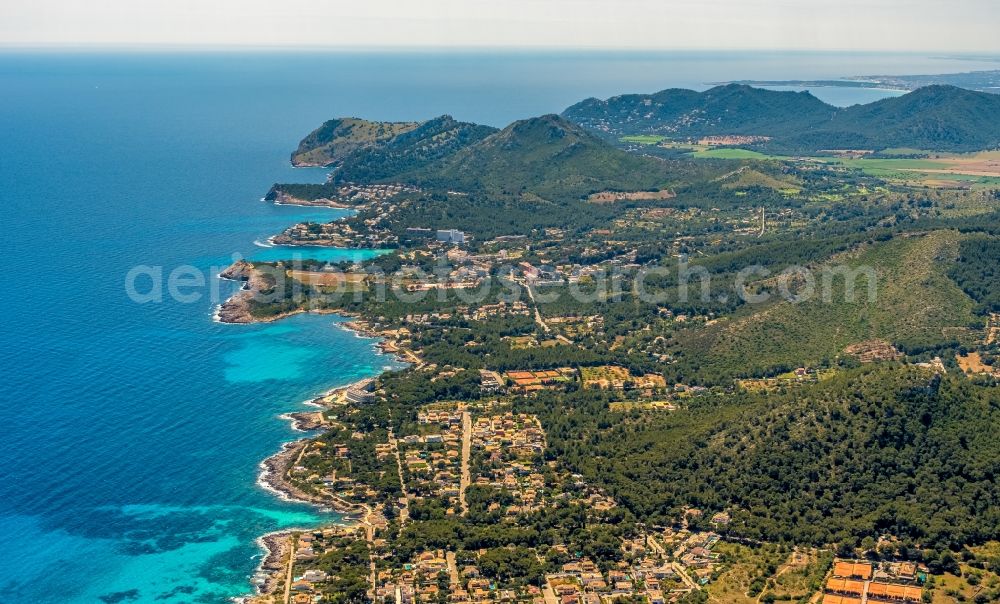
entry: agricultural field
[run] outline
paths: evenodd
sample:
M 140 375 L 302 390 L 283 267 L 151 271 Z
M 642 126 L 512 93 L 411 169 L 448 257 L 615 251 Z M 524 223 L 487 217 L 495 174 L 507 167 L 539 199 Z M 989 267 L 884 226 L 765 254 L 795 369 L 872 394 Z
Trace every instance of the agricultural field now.
M 309 285 L 327 287 L 358 287 L 363 285 L 367 277 L 365 273 L 347 273 L 343 272 L 292 270 L 288 270 L 286 273 L 288 277 L 305 284 Z
M 928 152 L 900 149 L 880 153 L 880 157 L 798 157 L 771 155 L 743 148 L 719 148 L 688 146 L 692 149 L 691 157 L 705 159 L 765 160 L 780 161 L 805 161 L 860 170 L 866 175 L 913 184 L 942 188 L 962 188 L 996 186 L 1000 185 L 1000 151 L 987 151 L 965 154 Z M 886 155 L 899 155 L 902 157 L 881 157 Z M 916 153 L 927 157 L 914 158 Z
M 720 159 L 745 159 L 768 160 L 791 160 L 791 157 L 770 155 L 747 149 L 737 148 L 720 148 L 704 147 L 696 150 L 691 154 L 693 157 L 707 159 L 711 158 Z
M 644 144 L 648 145 L 653 144 L 657 144 L 665 140 L 665 137 L 658 135 L 630 135 L 621 137 L 619 140 L 624 143 Z

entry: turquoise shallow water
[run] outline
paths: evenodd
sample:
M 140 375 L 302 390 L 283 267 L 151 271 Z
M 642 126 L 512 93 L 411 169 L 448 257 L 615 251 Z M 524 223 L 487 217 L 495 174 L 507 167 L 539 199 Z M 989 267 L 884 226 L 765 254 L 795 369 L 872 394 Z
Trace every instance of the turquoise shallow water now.
M 219 325 L 202 313 L 193 329 L 175 328 L 128 329 L 103 345 L 144 350 L 149 358 L 125 359 L 123 351 L 114 351 L 120 366 L 128 369 L 127 383 L 99 384 L 79 390 L 52 384 L 57 415 L 47 420 L 48 435 L 35 435 L 37 449 L 28 464 L 11 472 L 22 486 L 36 489 L 24 511 L 41 510 L 44 514 L 9 513 L 0 518 L 0 530 L 11 547 L 4 559 L 3 601 L 216 601 L 247 590 L 247 575 L 258 552 L 253 539 L 266 532 L 287 526 L 308 526 L 337 519 L 300 505 L 283 503 L 253 485 L 259 461 L 293 433 L 276 415 L 302 406 L 302 401 L 327 387 L 371 374 L 397 363 L 376 353 L 371 343 L 335 326 L 338 320 L 329 316 L 297 316 L 276 324 L 249 326 Z M 98 372 L 98 380 L 116 380 L 121 368 Z M 28 499 L 24 492 L 13 503 Z
M 394 363 L 367 341 L 337 327 L 332 316 L 300 315 L 269 325 L 236 326 L 213 323 L 213 286 L 223 297 L 237 285 L 212 278 L 233 256 L 272 260 L 293 253 L 334 260 L 359 258 L 371 253 L 320 248 L 287 250 L 256 245 L 292 223 L 341 216 L 343 211 L 276 206 L 259 200 L 275 181 L 322 182 L 324 171 L 290 169 L 287 156 L 302 135 L 329 117 L 351 115 L 383 119 L 423 119 L 443 113 L 499 126 L 519 117 L 559 111 L 580 98 L 736 79 L 828 78 L 861 73 L 927 73 L 989 67 L 988 63 L 896 55 L 834 55 L 758 53 L 506 54 L 158 54 L 122 55 L 0 52 L 0 176 L 4 200 L 0 272 L 7 286 L 0 298 L 0 409 L 5 423 L 0 445 L 0 534 L 6 547 L 0 561 L 0 603 L 216 603 L 246 592 L 259 552 L 253 540 L 267 531 L 329 520 L 307 506 L 281 502 L 255 484 L 259 462 L 296 435 L 277 417 L 330 387 L 373 374 Z M 125 294 L 125 275 L 139 264 L 172 269 L 191 264 L 207 279 L 196 300 L 136 304 Z M 872 96 L 834 90 L 842 104 Z

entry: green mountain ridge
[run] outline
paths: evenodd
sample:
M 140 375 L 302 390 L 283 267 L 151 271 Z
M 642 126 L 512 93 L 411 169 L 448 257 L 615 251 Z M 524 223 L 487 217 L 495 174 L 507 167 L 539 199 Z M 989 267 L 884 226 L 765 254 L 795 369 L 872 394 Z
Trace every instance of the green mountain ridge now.
M 488 193 L 516 195 L 533 194 L 547 199 L 560 198 L 564 199 L 579 198 L 589 193 L 605 189 L 637 190 L 661 186 L 670 182 L 670 168 L 666 162 L 654 158 L 638 156 L 621 151 L 577 125 L 556 115 L 547 115 L 518 121 L 495 133 L 422 170 L 401 174 L 401 178 L 425 185 L 483 191 Z
M 325 137 L 312 134 L 300 145 L 300 149 L 329 137 L 331 141 L 309 152 L 329 158 L 336 157 L 330 183 L 319 185 L 276 184 L 268 194 L 269 198 L 282 191 L 300 199 L 316 199 L 335 195 L 338 183 L 404 183 L 437 190 L 453 190 L 528 201 L 573 201 L 602 190 L 630 191 L 655 189 L 675 184 L 677 172 L 691 169 L 660 159 L 627 153 L 583 128 L 557 115 L 551 114 L 518 121 L 501 130 L 486 126 L 457 121 L 449 116 L 440 116 L 390 137 L 378 139 L 336 135 L 337 129 L 330 130 Z M 387 131 L 370 125 L 364 131 L 368 134 Z
M 731 135 L 767 137 L 771 139 L 742 145 L 783 153 L 809 153 L 829 149 L 880 149 L 901 147 L 959 152 L 1000 148 L 1000 96 L 943 85 L 926 86 L 901 96 L 844 108 L 829 106 L 807 92 L 772 91 L 739 84 L 728 84 L 701 92 L 679 89 L 670 89 L 652 94 L 628 94 L 602 100 L 591 98 L 567 108 L 562 116 L 606 137 L 642 134 L 655 134 L 678 138 Z

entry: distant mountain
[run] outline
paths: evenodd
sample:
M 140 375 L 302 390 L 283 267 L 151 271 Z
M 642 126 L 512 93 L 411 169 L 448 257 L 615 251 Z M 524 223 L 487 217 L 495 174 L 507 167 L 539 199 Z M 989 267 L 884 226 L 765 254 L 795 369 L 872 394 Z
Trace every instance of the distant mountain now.
M 732 84 L 717 87 L 701 92 L 683 89 L 669 89 L 649 95 L 635 94 L 617 96 L 604 101 L 593 98 L 585 100 L 565 110 L 564 117 L 589 129 L 610 134 L 627 134 L 650 133 L 680 137 L 722 134 L 765 135 L 774 129 L 775 124 L 780 123 L 788 130 L 831 119 L 838 110 L 807 93 L 781 92 L 759 89 L 743 85 Z
M 423 122 L 415 128 L 383 141 L 359 148 L 343 157 L 333 175 L 335 181 L 370 182 L 394 178 L 403 173 L 419 170 L 497 132 L 497 128 L 470 123 L 457 121 L 450 116 L 446 115 Z
M 520 195 L 528 193 L 545 198 L 577 198 L 603 189 L 632 190 L 656 188 L 670 181 L 670 166 L 662 160 L 629 154 L 611 145 L 579 126 L 557 115 L 546 115 L 515 122 L 505 128 L 422 169 L 399 175 L 400 180 L 421 184 L 487 192 Z
M 839 111 L 829 130 L 844 133 L 856 133 L 857 140 L 870 143 L 862 148 L 907 147 L 921 149 L 952 151 L 967 151 L 1000 148 L 1000 96 L 949 86 L 935 85 L 921 88 L 900 97 L 888 98 L 869 104 L 852 106 Z
M 562 116 L 607 137 L 635 134 L 655 134 L 678 138 L 733 135 L 767 137 L 744 145 L 780 152 L 806 153 L 827 149 L 880 149 L 902 147 L 944 151 L 971 151 L 1000 147 L 1000 96 L 946 86 L 928 86 L 899 97 L 843 108 L 827 105 L 807 92 L 770 91 L 739 84 L 729 84 L 700 92 L 672 89 L 649 95 L 623 95 L 604 100 L 588 99 L 568 108 Z
M 355 150 L 389 139 L 419 127 L 419 122 L 376 122 L 355 118 L 338 118 L 326 122 L 303 139 L 292 156 L 292 164 L 298 166 L 327 166 L 336 163 Z

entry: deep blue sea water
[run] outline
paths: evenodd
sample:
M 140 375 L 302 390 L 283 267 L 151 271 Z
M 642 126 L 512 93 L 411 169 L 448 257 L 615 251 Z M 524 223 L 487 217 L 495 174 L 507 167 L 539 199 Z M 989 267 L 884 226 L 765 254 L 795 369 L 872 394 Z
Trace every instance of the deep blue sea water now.
M 372 342 L 339 329 L 331 316 L 298 316 L 270 325 L 228 326 L 212 322 L 214 285 L 223 296 L 235 286 L 210 279 L 236 255 L 275 260 L 289 251 L 254 245 L 293 222 L 337 216 L 340 211 L 276 206 L 259 201 L 272 181 L 322 181 L 323 170 L 292 170 L 287 157 L 301 136 L 325 119 L 343 114 L 382 119 L 423 119 L 444 113 L 499 126 L 521 117 L 558 111 L 581 98 L 678 86 L 705 88 L 707 82 L 729 79 L 827 78 L 866 73 L 931 73 L 991 67 L 985 62 L 904 55 L 848 55 L 759 53 L 337 54 L 77 54 L 0 52 L 0 181 L 4 197 L 0 272 L 7 287 L 0 298 L 0 407 L 3 413 L 0 494 L 0 603 L 220 602 L 249 590 L 248 578 L 259 554 L 253 539 L 270 530 L 330 520 L 307 506 L 280 502 L 255 484 L 258 462 L 295 436 L 278 416 L 324 390 L 376 372 L 395 361 L 376 353 Z M 138 264 L 171 269 L 191 264 L 208 277 L 199 301 L 136 304 L 125 294 L 125 274 Z M 885 92 L 821 88 L 816 95 L 841 105 L 872 100 Z M 297 250 L 336 259 L 352 256 L 337 250 Z

